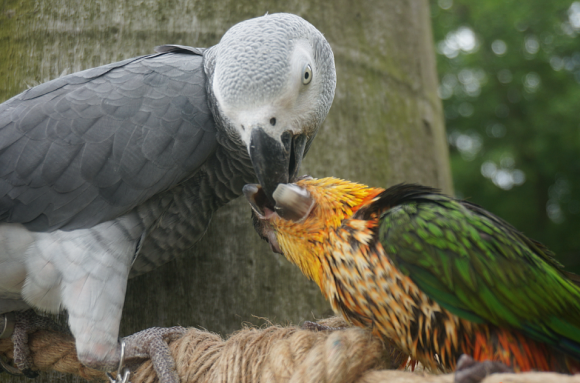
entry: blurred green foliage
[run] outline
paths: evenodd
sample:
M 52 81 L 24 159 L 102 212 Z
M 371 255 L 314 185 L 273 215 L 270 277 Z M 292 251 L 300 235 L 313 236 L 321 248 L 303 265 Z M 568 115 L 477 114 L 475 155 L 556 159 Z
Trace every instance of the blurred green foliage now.
M 439 94 L 443 100 L 455 189 L 458 197 L 467 198 L 505 219 L 527 235 L 547 245 L 570 270 L 580 272 L 580 2 L 561 0 L 480 0 L 431 0 L 431 8 L 440 80 Z

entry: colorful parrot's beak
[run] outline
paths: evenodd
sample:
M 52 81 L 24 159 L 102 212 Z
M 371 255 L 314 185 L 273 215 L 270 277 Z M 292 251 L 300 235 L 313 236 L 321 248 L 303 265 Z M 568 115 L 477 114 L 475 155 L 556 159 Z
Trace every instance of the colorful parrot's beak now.
M 307 190 L 300 187 L 294 184 L 279 184 L 273 194 L 273 197 L 276 202 L 275 208 L 278 215 L 287 220 L 291 220 L 297 223 L 304 221 L 314 207 L 315 201 Z
M 255 229 L 262 239 L 269 243 L 271 250 L 276 253 L 283 254 L 276 237 L 276 233 L 269 223 L 268 219 L 277 214 L 267 206 L 268 201 L 262 188 L 260 185 L 252 184 L 248 184 L 243 187 L 243 192 L 252 207 L 253 213 L 252 217 Z
M 265 194 L 261 185 L 255 184 L 247 184 L 243 187 L 242 191 L 258 218 L 263 219 L 269 219 L 275 212 L 275 208 L 269 202 Z
M 302 222 L 310 213 L 315 206 L 315 202 L 308 191 L 294 184 L 279 184 L 273 193 L 273 197 L 276 202 L 276 206 L 270 205 L 268 200 L 261 185 L 252 184 L 248 184 L 243 187 L 243 192 L 255 213 L 261 219 L 269 219 L 275 214 L 286 220 L 290 220 L 297 223 Z

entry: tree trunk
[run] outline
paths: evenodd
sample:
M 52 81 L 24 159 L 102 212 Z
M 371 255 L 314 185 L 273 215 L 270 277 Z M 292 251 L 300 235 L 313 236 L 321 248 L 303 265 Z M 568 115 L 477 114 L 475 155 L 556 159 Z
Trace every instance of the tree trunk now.
M 283 2 L 268 0 L 151 0 L 123 2 L 115 0 L 88 1 L 60 0 L 5 0 L 0 7 L 0 48 L 4 55 L 0 63 L 0 100 L 4 100 L 32 86 L 65 74 L 139 55 L 152 53 L 154 46 L 169 43 L 205 47 L 216 44 L 227 29 L 237 22 L 271 12 L 291 12 L 304 17 L 324 34 L 334 49 L 338 80 L 334 104 L 300 171 L 316 177 L 335 176 L 384 187 L 401 182 L 415 182 L 439 187 L 450 194 L 452 187 L 441 105 L 436 93 L 437 81 L 428 2 L 424 0 L 374 0 L 358 1 L 290 0 Z M 331 312 L 318 289 L 282 257 L 271 253 L 268 246 L 258 238 L 251 225 L 249 208 L 242 198 L 217 212 L 204 238 L 181 258 L 129 282 L 121 330 L 123 336 L 151 326 L 194 326 L 225 334 L 240 328 L 244 322 L 261 324 L 264 318 L 283 324 L 328 316 Z M 44 374 L 35 382 L 61 379 L 55 374 Z M 3 375 L 0 382 L 22 381 Z

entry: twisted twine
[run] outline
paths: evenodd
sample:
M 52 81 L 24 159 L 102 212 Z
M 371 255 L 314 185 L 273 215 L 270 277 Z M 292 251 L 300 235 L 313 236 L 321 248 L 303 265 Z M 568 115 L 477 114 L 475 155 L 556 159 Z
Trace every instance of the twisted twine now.
M 292 327 L 271 326 L 263 329 L 249 328 L 238 331 L 225 340 L 216 334 L 192 328 L 181 338 L 170 343 L 170 349 L 176 362 L 178 375 L 183 383 L 203 383 L 207 382 L 226 383 L 370 383 L 453 383 L 453 375 L 433 375 L 384 369 L 400 364 L 400 355 L 365 330 L 357 328 L 349 328 L 339 331 L 319 332 Z M 104 373 L 87 368 L 78 362 L 73 337 L 48 331 L 39 331 L 30 335 L 29 342 L 35 365 L 42 371 L 53 370 L 77 375 L 90 380 L 106 380 Z M 580 377 L 548 373 L 529 373 L 525 374 L 495 374 L 485 379 L 483 383 L 557 383 L 580 383 Z M 157 383 L 158 379 L 150 361 L 146 361 L 131 376 L 132 383 Z M 10 340 L 0 340 L 0 354 L 12 359 L 12 344 Z M 320 322 L 327 326 L 338 327 L 345 324 L 339 318 Z

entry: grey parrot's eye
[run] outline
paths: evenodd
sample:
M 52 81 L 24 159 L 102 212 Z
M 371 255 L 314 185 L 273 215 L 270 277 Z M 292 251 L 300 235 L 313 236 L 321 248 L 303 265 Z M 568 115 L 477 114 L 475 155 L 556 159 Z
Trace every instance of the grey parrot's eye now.
M 310 65 L 308 64 L 307 63 L 304 67 L 302 77 L 302 81 L 304 85 L 306 85 L 310 83 L 312 79 L 312 69 Z

